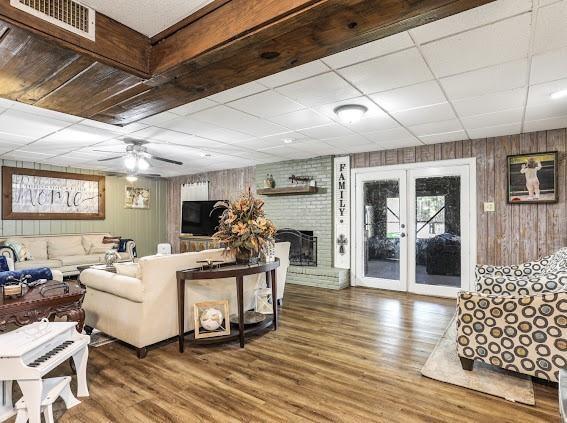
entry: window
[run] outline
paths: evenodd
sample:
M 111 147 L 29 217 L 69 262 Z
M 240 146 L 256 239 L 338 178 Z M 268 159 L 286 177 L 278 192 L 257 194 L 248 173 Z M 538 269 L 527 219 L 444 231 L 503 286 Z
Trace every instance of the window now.
M 388 239 L 395 239 L 399 238 L 400 232 L 399 207 L 399 198 L 386 198 L 387 212 L 387 233 L 386 235 Z
M 445 232 L 445 196 L 417 196 L 417 229 L 417 239 L 429 239 Z

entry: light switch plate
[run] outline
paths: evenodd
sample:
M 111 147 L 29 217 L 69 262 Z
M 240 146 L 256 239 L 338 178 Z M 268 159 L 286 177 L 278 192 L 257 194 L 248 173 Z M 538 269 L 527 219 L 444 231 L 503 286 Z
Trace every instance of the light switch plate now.
M 495 203 L 493 202 L 485 202 L 484 205 L 484 211 L 487 212 L 495 212 Z

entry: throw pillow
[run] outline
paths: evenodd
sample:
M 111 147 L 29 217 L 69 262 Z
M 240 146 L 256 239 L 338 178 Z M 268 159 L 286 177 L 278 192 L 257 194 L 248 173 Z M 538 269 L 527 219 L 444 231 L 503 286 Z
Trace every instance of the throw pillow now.
M 85 255 L 86 253 L 84 248 L 82 244 L 82 240 L 80 236 L 69 236 L 65 237 L 54 237 L 47 241 L 49 258 L 55 258 L 69 256 Z
M 104 244 L 115 244 L 117 245 L 120 241 L 121 237 L 116 237 L 104 236 L 102 242 Z
M 141 278 L 141 269 L 139 263 L 113 263 L 117 274 L 131 277 L 139 279 Z
M 22 240 L 24 245 L 30 252 L 31 256 L 35 260 L 44 260 L 48 259 L 47 248 L 47 241 L 44 239 L 36 239 L 30 238 L 32 239 L 26 239 Z
M 14 252 L 16 261 L 20 261 L 32 260 L 32 256 L 30 251 L 19 241 L 14 239 L 8 239 L 3 244 L 11 248 Z

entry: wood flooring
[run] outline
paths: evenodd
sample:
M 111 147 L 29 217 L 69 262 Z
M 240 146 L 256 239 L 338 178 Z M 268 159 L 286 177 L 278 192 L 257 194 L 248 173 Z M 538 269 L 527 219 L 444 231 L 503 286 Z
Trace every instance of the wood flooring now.
M 238 422 L 300 422 L 304 421 L 365 422 L 559 422 L 556 387 L 535 383 L 536 406 L 526 406 L 426 378 L 420 375 L 420 370 L 454 313 L 454 301 L 414 295 L 359 288 L 334 291 L 287 284 L 279 330 L 250 340 L 243 350 L 236 343 L 220 346 L 187 348 L 184 354 L 178 353 L 176 342 L 149 351 L 146 359 L 138 360 L 133 350 L 118 343 L 90 349 L 88 374 L 91 397 L 65 413 L 59 401 L 55 410 L 61 422 Z M 71 374 L 68 365 L 63 365 L 58 372 Z

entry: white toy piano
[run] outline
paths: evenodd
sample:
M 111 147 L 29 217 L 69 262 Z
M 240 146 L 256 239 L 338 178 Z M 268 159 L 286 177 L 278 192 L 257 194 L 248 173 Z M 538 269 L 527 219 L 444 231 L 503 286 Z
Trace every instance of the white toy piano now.
M 40 417 L 43 394 L 43 376 L 54 368 L 72 357 L 75 365 L 77 377 L 77 397 L 85 397 L 89 395 L 86 376 L 88 353 L 89 336 L 77 333 L 75 322 L 51 322 L 43 321 L 24 326 L 0 336 L 0 423 L 17 413 L 12 400 L 12 382 L 16 381 L 20 387 L 27 409 L 27 413 L 30 423 L 40 423 Z

